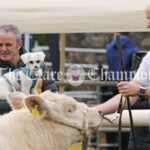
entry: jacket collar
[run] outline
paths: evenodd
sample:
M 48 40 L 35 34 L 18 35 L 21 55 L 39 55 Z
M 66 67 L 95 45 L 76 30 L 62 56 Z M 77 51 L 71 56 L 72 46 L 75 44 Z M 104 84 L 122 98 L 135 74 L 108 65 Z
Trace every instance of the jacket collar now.
M 6 68 L 12 68 L 12 70 L 16 68 L 14 66 L 11 62 L 7 61 L 2 61 L 0 58 L 0 66 L 4 68 L 8 67 Z M 25 66 L 25 65 L 21 59 L 20 59 L 17 65 L 18 67 L 19 68 Z M 21 55 L 27 52 L 22 46 L 19 52 L 20 54 Z

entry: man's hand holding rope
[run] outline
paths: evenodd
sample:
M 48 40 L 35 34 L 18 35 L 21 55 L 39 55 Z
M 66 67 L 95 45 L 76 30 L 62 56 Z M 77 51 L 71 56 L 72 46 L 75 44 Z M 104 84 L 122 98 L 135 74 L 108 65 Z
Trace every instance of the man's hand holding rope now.
M 123 82 L 119 82 L 117 85 L 120 95 L 121 93 L 124 97 L 129 96 L 138 96 L 139 88 L 140 90 L 141 84 L 138 82 L 134 82 L 136 81 L 130 82 L 125 81 Z

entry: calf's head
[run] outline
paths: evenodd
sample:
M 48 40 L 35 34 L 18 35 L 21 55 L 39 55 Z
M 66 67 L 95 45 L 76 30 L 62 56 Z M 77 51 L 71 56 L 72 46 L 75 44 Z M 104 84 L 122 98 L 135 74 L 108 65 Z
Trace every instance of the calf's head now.
M 26 95 L 15 93 L 10 93 L 8 96 L 9 102 L 10 100 L 13 106 L 14 104 L 14 98 L 17 98 L 19 94 L 20 102 L 21 104 L 23 99 L 24 101 L 24 102 L 29 112 L 32 112 L 33 108 L 37 107 L 40 117 L 40 119 L 48 119 L 55 122 L 68 126 L 82 130 L 86 129 L 87 130 L 87 134 L 90 134 L 92 130 L 93 129 L 99 127 L 102 121 L 102 119 L 97 110 L 89 107 L 83 103 L 78 102 L 71 97 L 61 94 L 55 93 L 49 92 L 51 91 L 46 91 L 38 96 L 32 95 L 24 96 Z M 15 102 L 15 106 L 16 108 L 16 104 Z M 22 99 L 21 97 L 22 95 Z

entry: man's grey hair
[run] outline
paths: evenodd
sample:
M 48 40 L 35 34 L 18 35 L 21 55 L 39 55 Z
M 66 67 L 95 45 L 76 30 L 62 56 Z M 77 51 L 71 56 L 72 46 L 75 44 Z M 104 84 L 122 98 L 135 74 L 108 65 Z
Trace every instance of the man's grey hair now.
M 16 39 L 17 43 L 22 39 L 20 30 L 19 29 L 19 28 L 14 25 L 10 24 L 5 24 L 7 25 L 1 25 L 0 28 L 0 34 L 5 33 L 12 32 L 16 35 Z

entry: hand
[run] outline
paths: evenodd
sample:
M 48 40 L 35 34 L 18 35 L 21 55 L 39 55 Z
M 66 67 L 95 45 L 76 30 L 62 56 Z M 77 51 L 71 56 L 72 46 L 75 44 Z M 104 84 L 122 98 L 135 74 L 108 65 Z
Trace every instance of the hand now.
M 135 82 L 119 82 L 117 85 L 120 95 L 121 94 L 126 97 L 127 96 L 138 96 L 139 88 L 140 90 L 141 85 Z

